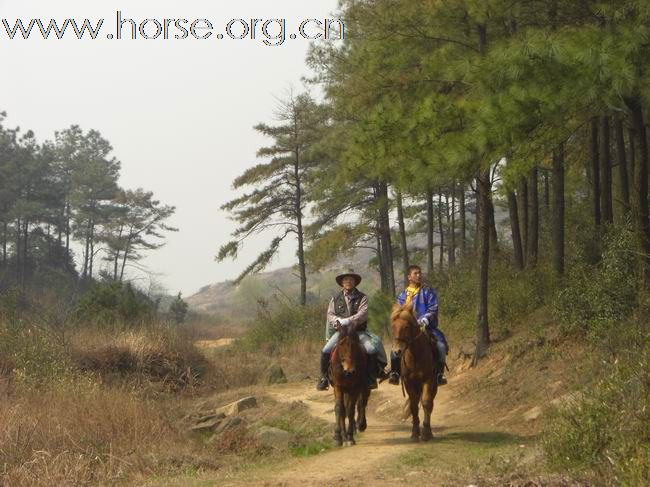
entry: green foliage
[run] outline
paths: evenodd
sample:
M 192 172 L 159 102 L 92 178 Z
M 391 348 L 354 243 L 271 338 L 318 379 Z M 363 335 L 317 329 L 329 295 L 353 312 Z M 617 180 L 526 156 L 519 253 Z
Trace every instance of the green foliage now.
M 305 341 L 320 341 L 324 339 L 325 328 L 326 306 L 322 304 L 317 304 L 302 306 L 292 301 L 275 297 L 272 303 L 261 298 L 257 302 L 258 310 L 256 318 L 250 329 L 241 339 L 235 343 L 245 351 L 267 350 L 270 354 L 276 352 L 282 345 Z
M 378 291 L 369 298 L 369 309 L 368 326 L 371 331 L 379 335 L 390 335 L 390 312 L 395 300 L 380 291 Z
M 601 263 L 594 266 L 580 262 L 576 263 L 570 271 L 566 287 L 559 292 L 554 303 L 554 313 L 562 329 L 567 333 L 587 333 L 597 338 L 610 329 L 614 328 L 631 313 L 636 303 L 635 272 L 635 258 L 636 237 L 629 225 L 609 228 L 605 240 Z
M 650 335 L 645 331 L 637 330 L 637 346 L 615 364 L 602 363 L 606 370 L 602 379 L 588 387 L 581 396 L 556 412 L 550 417 L 544 433 L 543 445 L 549 464 L 559 470 L 592 470 L 603 485 L 621 485 L 638 486 L 650 484 Z M 625 327 L 634 327 L 629 323 L 624 323 Z
M 75 314 L 78 321 L 108 325 L 121 322 L 132 324 L 151 320 L 155 312 L 155 304 L 142 292 L 135 288 L 129 283 L 109 282 L 94 283 L 78 302 Z
M 56 335 L 53 330 L 26 324 L 21 322 L 12 324 L 0 324 L 0 363 L 12 365 L 14 375 L 19 382 L 36 385 L 64 378 L 71 370 L 71 364 L 60 336 Z
M 180 291 L 178 296 L 174 299 L 170 305 L 169 311 L 172 317 L 177 324 L 182 324 L 185 320 L 188 310 L 188 304 L 182 299 Z

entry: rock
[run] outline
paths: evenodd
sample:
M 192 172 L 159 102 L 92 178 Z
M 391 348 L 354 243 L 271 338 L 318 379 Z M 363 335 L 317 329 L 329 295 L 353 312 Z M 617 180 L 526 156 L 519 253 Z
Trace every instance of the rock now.
M 218 435 L 224 432 L 234 428 L 242 424 L 243 420 L 238 417 L 234 417 L 230 418 L 226 418 L 222 420 L 219 424 L 214 430 L 215 435 Z
M 255 437 L 259 445 L 277 450 L 284 451 L 288 450 L 289 446 L 289 440 L 290 436 L 288 432 L 277 428 L 265 426 L 259 429 L 256 434 Z
M 250 396 L 229 404 L 220 408 L 216 410 L 216 414 L 222 413 L 226 416 L 235 416 L 245 410 L 257 407 L 257 402 L 255 396 Z
M 287 383 L 287 379 L 285 374 L 283 370 L 279 364 L 272 364 L 265 373 L 264 377 L 264 381 L 267 385 Z
M 227 415 L 220 413 L 218 414 L 214 414 L 202 417 L 196 420 L 194 425 L 189 428 L 192 431 L 196 432 L 213 431 L 222 421 Z
M 538 419 L 542 414 L 542 410 L 541 407 L 537 406 L 524 413 L 524 418 L 528 421 L 534 421 Z

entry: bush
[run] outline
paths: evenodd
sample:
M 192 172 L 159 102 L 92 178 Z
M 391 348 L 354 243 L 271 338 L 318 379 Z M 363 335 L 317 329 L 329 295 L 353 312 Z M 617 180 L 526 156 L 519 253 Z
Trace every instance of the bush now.
M 644 343 L 644 347 L 633 348 L 637 353 L 631 353 L 614 365 L 609 366 L 604 378 L 586 390 L 581 399 L 557 411 L 550 418 L 544 433 L 543 445 L 549 465 L 561 470 L 567 469 L 580 471 L 591 470 L 599 477 L 599 483 L 610 485 L 650 485 L 650 335 L 646 332 L 639 332 L 638 343 Z
M 33 384 L 40 384 L 65 377 L 72 369 L 71 361 L 66 353 L 64 345 L 58 336 L 48 329 L 27 324 L 19 323 L 20 324 L 4 325 L 0 324 L 0 363 L 11 364 L 11 368 L 18 381 Z
M 369 306 L 368 327 L 370 331 L 379 335 L 390 334 L 390 315 L 392 307 L 395 301 L 390 297 L 384 294 L 380 291 L 377 291 L 373 296 L 369 298 Z
M 264 299 L 258 299 L 258 309 L 256 318 L 250 329 L 241 339 L 236 342 L 240 348 L 249 351 L 263 350 L 273 354 L 280 346 L 303 341 L 324 340 L 325 332 L 326 309 L 324 304 L 315 304 L 303 306 L 276 297 L 273 305 Z
M 156 304 L 142 292 L 136 289 L 129 283 L 124 284 L 119 282 L 99 282 L 93 284 L 80 300 L 76 309 L 76 316 L 79 321 L 85 321 L 100 324 L 109 324 L 117 322 L 133 323 L 151 320 L 155 315 Z
M 600 337 L 609 330 L 614 328 L 632 312 L 636 303 L 636 295 L 634 275 L 635 267 L 635 234 L 628 225 L 616 228 L 611 228 L 605 238 L 604 249 L 601 262 L 595 266 L 579 262 L 572 268 L 569 274 L 566 287 L 559 292 L 554 303 L 554 313 L 562 330 L 566 333 L 587 333 L 595 337 Z

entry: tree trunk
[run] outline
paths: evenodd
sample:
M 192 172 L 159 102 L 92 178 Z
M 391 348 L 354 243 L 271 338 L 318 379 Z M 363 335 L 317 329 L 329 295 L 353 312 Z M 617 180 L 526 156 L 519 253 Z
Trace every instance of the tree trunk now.
M 479 212 L 481 216 L 477 236 L 479 243 L 479 281 L 478 292 L 479 300 L 477 310 L 476 339 L 476 349 L 473 361 L 474 366 L 483 357 L 484 357 L 490 342 L 490 336 L 488 318 L 488 287 L 489 265 L 490 227 L 489 218 L 490 188 L 490 171 L 489 168 L 480 173 L 477 179 L 478 201 Z
M 529 214 L 528 249 L 527 264 L 530 269 L 536 267 L 538 258 L 539 228 L 539 209 L 538 186 L 538 171 L 537 167 L 533 167 L 530 172 L 529 179 Z
M 305 307 L 307 299 L 307 278 L 304 245 L 304 240 L 302 197 L 301 179 L 299 169 L 300 155 L 298 149 L 296 149 L 295 156 L 296 158 L 294 166 L 294 175 L 296 183 L 295 206 L 297 230 L 298 244 L 298 264 L 300 280 L 300 304 Z
M 612 187 L 611 151 L 610 150 L 610 125 L 608 116 L 603 116 L 601 121 L 602 125 L 602 132 L 600 156 L 601 168 L 600 166 L 601 186 L 601 205 L 602 219 L 604 223 L 609 224 L 613 223 Z
M 630 149 L 630 165 L 628 173 L 629 179 L 629 188 L 635 188 L 636 180 L 635 176 L 636 170 L 636 149 L 634 129 L 630 129 L 628 133 Z M 632 208 L 633 198 L 631 194 L 630 199 L 630 204 Z
M 89 268 L 88 278 L 92 280 L 93 276 L 93 269 L 95 253 L 94 248 L 95 241 L 94 238 L 94 233 L 95 225 L 94 220 L 93 222 L 90 229 L 90 245 Z
M 550 192 L 549 177 L 548 173 L 545 169 L 542 174 L 544 189 L 544 208 L 545 216 L 548 216 L 550 208 Z
M 390 227 L 388 188 L 385 182 L 378 183 L 378 195 L 380 200 L 379 213 L 381 241 L 384 262 L 386 274 L 386 280 L 384 292 L 389 296 L 394 297 L 395 293 L 395 282 L 393 264 L 392 247 Z
M 646 288 L 650 288 L 650 229 L 648 199 L 648 169 L 649 159 L 647 135 L 644 118 L 642 104 L 640 98 L 630 98 L 625 100 L 631 111 L 634 128 L 639 140 L 639 159 L 635 165 L 635 196 L 636 200 L 635 209 L 635 216 L 637 231 L 641 238 L 641 250 L 643 257 L 643 280 Z
M 66 203 L 66 225 L 65 229 L 66 241 L 66 259 L 69 254 L 70 246 L 70 232 L 71 234 L 70 221 L 71 218 L 70 213 L 71 211 L 69 203 Z
M 380 288 L 384 293 L 388 286 L 387 281 L 388 281 L 386 269 L 385 256 L 384 255 L 379 218 L 378 216 L 376 231 L 376 243 L 378 264 L 380 279 Z
M 432 191 L 428 188 L 426 195 L 427 217 L 427 275 L 433 275 L 434 259 L 433 249 L 434 247 L 434 220 L 433 197 Z
M 133 228 L 131 227 L 128 234 L 129 236 L 127 239 L 126 246 L 125 244 L 124 254 L 122 258 L 122 264 L 120 273 L 119 282 L 123 282 L 123 279 L 126 265 L 128 257 L 130 250 L 131 241 L 133 237 Z
M 8 230 L 8 226 L 7 221 L 3 222 L 3 267 L 6 266 L 7 262 L 7 250 Z
M 407 280 L 408 268 L 410 264 L 407 243 L 406 232 L 404 218 L 402 195 L 398 190 L 396 193 L 397 212 L 400 240 L 400 245 L 402 254 L 403 276 L 405 285 L 408 281 Z
M 630 198 L 628 174 L 624 132 L 623 122 L 621 118 L 617 116 L 616 123 L 616 137 L 617 151 L 619 170 L 619 183 L 622 203 L 624 208 L 624 213 L 628 213 L 630 209 Z
M 456 187 L 455 182 L 452 187 L 451 200 L 451 209 L 450 207 L 451 215 L 449 232 L 450 236 L 450 240 L 448 256 L 448 260 L 449 266 L 453 266 L 456 261 L 455 251 L 456 251 L 455 221 L 455 209 Z
M 474 248 L 474 253 L 478 259 L 479 251 L 479 230 L 480 226 L 481 214 L 480 216 L 481 208 L 479 203 L 478 188 L 478 177 L 476 183 L 476 190 L 474 191 L 475 197 L 475 208 L 476 212 L 475 217 L 475 235 L 473 244 Z
M 508 191 L 507 193 L 509 212 L 513 245 L 515 264 L 518 270 L 523 270 L 524 266 L 520 227 L 519 222 L 517 199 L 514 191 Z
M 552 224 L 553 267 L 557 275 L 564 275 L 564 249 L 565 215 L 564 173 L 564 147 L 562 143 L 553 155 L 552 179 L 553 195 Z
M 466 220 L 465 197 L 465 187 L 461 183 L 460 192 L 459 206 L 460 220 L 460 227 L 461 249 L 461 255 L 464 257 L 466 253 Z
M 499 249 L 498 242 L 498 236 L 496 227 L 495 216 L 495 209 L 491 197 L 490 197 L 488 209 L 489 222 L 490 238 L 490 248 L 494 253 L 498 253 Z
M 442 197 L 442 190 L 443 189 L 439 188 L 438 201 L 438 214 L 439 232 L 440 236 L 439 241 L 440 245 L 439 252 L 439 267 L 441 274 L 444 269 L 444 230 L 443 226 Z
M 17 282 L 20 278 L 21 272 L 20 261 L 21 263 L 21 242 L 22 238 L 21 231 L 21 221 L 19 217 L 16 221 L 16 230 L 15 228 L 16 236 L 16 242 L 15 255 L 16 262 L 15 264 L 16 276 Z
M 524 263 L 525 265 L 528 253 L 528 232 L 529 228 L 528 219 L 528 185 L 526 177 L 521 178 L 518 198 L 519 207 L 521 214 L 520 221 L 520 225 L 522 232 L 522 242 Z
M 29 244 L 28 240 L 29 234 L 29 221 L 25 220 L 23 224 L 23 251 L 22 268 L 21 281 L 23 290 L 25 290 L 26 282 L 26 277 L 28 270 L 28 252 Z
M 592 121 L 591 140 L 591 153 L 592 192 L 592 208 L 595 227 L 599 228 L 601 224 L 601 210 L 600 203 L 601 199 L 600 182 L 600 171 L 598 134 L 599 130 L 598 123 L 598 119 L 594 118 Z

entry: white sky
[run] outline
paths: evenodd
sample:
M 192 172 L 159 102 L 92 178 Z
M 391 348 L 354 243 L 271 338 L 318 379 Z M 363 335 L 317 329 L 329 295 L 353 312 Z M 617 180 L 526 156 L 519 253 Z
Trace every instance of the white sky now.
M 8 40 L 0 24 L 0 55 L 2 71 L 0 78 L 0 109 L 9 115 L 4 125 L 34 130 L 40 141 L 54 137 L 54 132 L 78 123 L 84 130 L 97 129 L 114 146 L 114 154 L 122 163 L 121 186 L 133 189 L 140 187 L 150 190 L 164 203 L 177 206 L 177 213 L 170 223 L 181 230 L 168 235 L 167 246 L 149 254 L 144 262 L 170 292 L 194 293 L 203 285 L 235 277 L 265 246 L 271 235 L 247 242 L 238 261 L 217 264 L 213 259 L 220 245 L 228 241 L 234 225 L 218 207 L 234 196 L 230 182 L 246 168 L 261 161 L 254 158 L 258 148 L 271 142 L 255 132 L 252 127 L 259 122 L 271 123 L 277 100 L 291 85 L 300 90 L 300 77 L 308 73 L 304 60 L 310 40 L 288 40 L 280 47 L 268 47 L 262 43 L 263 37 L 253 40 L 215 39 L 230 19 L 287 18 L 287 31 L 294 31 L 304 18 L 327 18 L 336 8 L 336 0 L 280 0 L 273 2 L 258 0 L 241 0 L 234 2 L 186 0 L 180 3 L 166 0 L 113 1 L 105 0 L 0 0 L 0 19 L 28 21 L 33 18 L 64 20 L 70 18 L 106 19 L 100 40 L 77 40 L 70 31 L 63 40 L 43 40 L 37 31 L 29 40 Z M 117 9 L 126 17 L 141 21 L 148 18 L 210 19 L 215 26 L 215 36 L 206 40 L 143 40 L 108 40 L 105 35 L 114 30 Z M 288 243 L 270 268 L 294 264 L 295 247 Z

